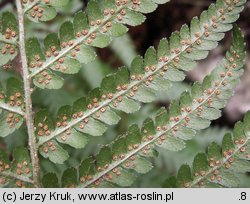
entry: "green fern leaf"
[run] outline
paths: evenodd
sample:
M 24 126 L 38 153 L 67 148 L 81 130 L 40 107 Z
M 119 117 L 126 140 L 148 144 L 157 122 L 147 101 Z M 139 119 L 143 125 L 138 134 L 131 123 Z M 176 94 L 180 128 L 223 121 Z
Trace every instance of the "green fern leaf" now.
M 0 178 L 1 182 L 0 186 L 3 185 L 3 187 L 15 187 L 13 188 L 22 187 L 31 187 L 32 180 L 31 182 L 30 178 L 32 175 L 32 167 L 30 159 L 29 152 L 26 148 L 19 147 L 13 150 L 13 160 L 9 161 L 8 155 L 2 150 L 0 150 Z
M 0 83 L 0 133 L 0 137 L 5 137 L 12 133 L 16 130 L 20 128 L 20 127 L 23 123 L 24 107 L 23 90 L 21 81 L 15 78 L 10 78 L 7 82 L 6 92 L 4 94 L 4 92 Z
M 44 41 L 45 50 L 41 50 L 40 45 L 31 41 L 31 45 L 27 47 L 27 53 L 32 53 L 32 57 L 29 57 L 30 77 L 34 77 L 47 69 L 68 74 L 72 74 L 78 72 L 80 69 L 80 63 L 87 63 L 95 59 L 96 55 L 92 48 L 93 47 L 103 48 L 109 45 L 113 37 L 124 35 L 128 30 L 124 24 L 135 26 L 140 24 L 145 21 L 145 17 L 142 13 L 146 13 L 151 12 L 156 9 L 158 3 L 151 0 L 144 1 L 139 4 L 136 2 L 128 2 L 126 3 L 113 0 L 109 1 L 103 0 L 99 1 L 91 0 L 88 4 L 85 12 L 80 12 L 75 15 L 73 22 L 70 21 L 63 23 L 58 34 L 50 34 Z M 48 88 L 50 81 L 45 84 L 44 80 L 40 80 L 37 84 L 37 78 L 35 78 L 35 84 L 40 88 Z M 44 16 L 48 20 L 55 14 L 51 10 L 52 8 L 47 6 L 49 10 L 49 14 Z M 31 51 L 34 46 L 38 48 L 39 52 L 34 53 Z M 59 85 L 53 88 L 60 88 Z M 42 16 L 39 20 L 43 20 Z M 56 75 L 49 75 L 53 77 Z
M 159 110 L 154 120 L 150 118 L 146 119 L 143 124 L 141 129 L 136 125 L 131 126 L 126 133 L 117 138 L 110 147 L 103 147 L 100 152 L 95 158 L 91 157 L 83 161 L 79 168 L 79 186 L 84 187 L 96 187 L 103 182 L 109 182 L 124 187 L 132 185 L 135 179 L 135 175 L 127 169 L 132 169 L 139 173 L 143 173 L 149 171 L 152 167 L 149 162 L 145 161 L 144 157 L 155 156 L 156 147 L 161 147 L 173 151 L 181 151 L 185 146 L 185 140 L 191 138 L 195 135 L 196 131 L 205 128 L 210 121 L 209 118 L 218 118 L 218 113 L 213 111 L 208 115 L 202 115 L 203 108 L 210 109 L 218 109 L 216 106 L 220 103 L 224 104 L 224 100 L 228 100 L 230 95 L 223 95 L 223 91 L 232 92 L 237 83 L 230 84 L 231 81 L 238 81 L 243 72 L 241 62 L 245 60 L 244 40 L 239 30 L 235 25 L 233 43 L 229 52 L 227 52 L 226 56 L 211 74 L 205 78 L 202 84 L 195 83 L 190 92 L 182 94 L 182 99 L 179 101 L 173 101 L 170 106 L 168 111 L 163 108 Z M 194 168 L 196 172 L 205 172 L 207 169 L 206 155 L 200 154 L 194 159 Z M 181 180 L 178 182 L 182 184 L 185 180 L 192 181 L 193 177 L 190 172 L 192 172 L 188 166 L 182 169 L 180 175 Z M 233 148 L 233 141 L 226 137 L 223 143 L 223 151 L 228 152 Z M 210 150 L 210 154 L 216 151 L 215 146 Z M 183 135 L 187 132 L 190 134 L 186 139 Z M 241 66 L 236 65 L 239 63 Z M 214 113 L 213 117 L 210 116 Z M 245 164 L 240 165 L 245 166 Z
M 66 6 L 69 2 L 69 0 L 36 0 L 32 1 L 28 0 L 29 1 L 23 1 L 22 3 L 24 8 L 24 12 L 31 21 L 36 22 L 44 22 L 49 21 L 55 18 L 56 17 L 58 8 L 60 8 Z
M 44 157 L 49 159 L 50 160 L 55 163 L 61 164 L 69 158 L 67 151 L 66 151 L 60 146 L 56 140 L 52 140 L 42 145 L 39 149 L 40 154 Z M 38 138 L 41 137 L 45 136 L 50 134 L 50 133 L 53 128 L 53 122 L 47 110 L 41 110 L 36 114 L 35 119 L 35 129 L 36 129 L 35 133 Z M 63 142 L 65 137 L 64 135 L 57 139 L 60 141 L 60 138 Z M 70 141 L 67 143 L 71 144 L 74 144 L 74 141 Z M 73 139 L 77 139 L 78 136 L 76 132 L 76 137 Z M 66 136 L 70 136 L 72 135 L 68 135 Z M 80 139 L 82 139 L 81 136 Z
M 187 165 L 183 165 L 180 169 L 178 173 L 177 178 L 174 185 L 177 187 L 238 187 L 240 183 L 238 176 L 239 173 L 245 173 L 250 171 L 250 166 L 249 162 L 250 156 L 250 139 L 249 135 L 250 119 L 250 111 L 245 116 L 243 122 L 238 122 L 235 126 L 233 132 L 234 132 L 233 136 L 229 133 L 224 136 L 222 144 L 222 147 L 215 143 L 215 142 L 209 145 L 207 154 L 203 153 L 198 154 L 194 159 L 192 169 Z M 165 181 L 163 187 L 172 187 L 167 183 L 172 182 L 172 178 Z M 183 167 L 189 169 L 188 171 L 182 171 Z M 241 126 L 241 129 L 238 127 Z
M 9 62 L 10 62 L 17 56 L 18 52 L 17 42 L 18 34 L 18 25 L 16 17 L 11 13 L 9 12 L 5 12 L 1 15 L 0 44 L 0 66 L 5 65 L 6 67 Z
M 39 149 L 40 154 L 45 158 L 47 158 L 54 163 L 59 164 L 63 164 L 69 157 L 68 152 L 61 147 L 57 142 L 58 141 L 53 140 L 41 146 Z
M 111 171 L 118 167 L 118 172 L 122 172 L 119 170 L 121 163 L 123 168 L 128 167 L 136 170 L 134 161 L 136 161 L 136 154 L 141 151 L 142 155 L 146 155 L 148 150 L 155 148 L 155 145 L 165 148 L 172 151 L 179 151 L 184 148 L 185 142 L 180 138 L 178 138 L 179 127 L 193 131 L 205 128 L 208 125 L 204 125 L 201 121 L 210 118 L 205 115 L 202 117 L 202 107 L 213 108 L 213 99 L 219 99 L 222 92 L 228 90 L 232 90 L 233 86 L 222 83 L 227 80 L 238 80 L 243 71 L 239 68 L 232 68 L 235 67 L 231 59 L 232 56 L 235 61 L 243 61 L 245 56 L 243 42 L 244 42 L 239 30 L 235 27 L 234 32 L 234 39 L 232 47 L 227 54 L 228 58 L 224 58 L 223 65 L 219 64 L 212 74 L 205 79 L 203 83 L 198 87 L 194 86 L 189 97 L 192 100 L 183 100 L 180 104 L 176 101 L 172 102 L 168 112 L 163 110 L 159 111 L 162 115 L 157 115 L 154 122 L 160 124 L 162 121 L 162 126 L 155 126 L 153 120 L 147 119 L 144 123 L 141 132 L 138 136 L 139 143 L 134 143 L 129 140 L 129 133 L 114 142 L 112 146 L 112 159 L 107 164 L 112 167 L 108 168 Z M 100 175 L 105 174 L 102 178 L 106 179 L 105 175 L 109 175 L 106 169 L 97 168 L 97 173 L 92 175 L 92 181 L 88 181 L 82 186 L 87 186 L 91 184 L 95 186 L 94 181 L 102 181 Z M 195 171 L 205 171 L 204 164 L 206 156 L 201 154 L 196 157 L 194 164 Z M 193 122 L 195 129 L 189 127 L 193 119 L 197 122 Z M 199 96 L 195 101 L 192 94 L 194 93 L 194 97 L 199 92 Z M 220 74 L 224 71 L 228 72 L 225 76 Z M 130 129 L 134 129 L 134 137 L 138 131 L 133 128 Z M 181 95 L 186 99 L 188 98 L 186 94 Z M 211 86 L 213 90 L 211 94 L 209 89 Z M 190 179 L 193 177 L 188 175 L 185 177 Z M 166 125 L 166 121 L 169 121 L 169 125 Z M 203 100 L 202 95 L 206 95 Z M 216 112 L 214 117 L 218 116 Z M 177 115 L 184 115 L 184 116 L 180 117 Z M 229 69 L 227 65 L 231 65 Z M 191 108 L 195 106 L 197 108 Z M 133 145 L 127 145 L 131 143 Z M 110 182 L 108 178 L 106 180 Z M 236 59 L 238 55 L 238 60 Z M 181 117 L 183 121 L 181 122 Z
M 148 49 L 144 57 L 136 57 L 132 63 L 132 67 L 129 72 L 128 67 L 121 67 L 116 73 L 106 76 L 103 80 L 100 87 L 95 89 L 89 93 L 87 97 L 80 102 L 79 109 L 72 112 L 71 120 L 67 126 L 56 128 L 48 137 L 39 139 L 39 145 L 43 144 L 51 139 L 56 137 L 73 127 L 76 127 L 78 131 L 92 135 L 102 135 L 105 131 L 105 126 L 94 119 L 93 118 L 95 114 L 100 115 L 106 111 L 107 107 L 128 113 L 134 113 L 140 109 L 140 102 L 152 102 L 158 90 L 167 90 L 172 84 L 172 82 L 183 81 L 185 77 L 184 71 L 191 70 L 190 65 L 194 65 L 196 61 L 205 58 L 208 53 L 208 49 L 199 49 L 199 46 L 208 41 L 206 38 L 210 36 L 217 35 L 217 28 L 214 24 L 208 17 L 210 15 L 215 15 L 210 18 L 216 19 L 217 24 L 219 22 L 224 23 L 217 11 L 219 11 L 223 5 L 227 10 L 228 6 L 225 2 L 218 1 L 216 4 L 211 6 L 208 11 L 203 12 L 199 20 L 195 17 L 191 23 L 190 29 L 186 26 L 182 27 L 180 34 L 176 32 L 172 34 L 169 41 L 164 39 L 160 42 L 157 51 L 152 47 Z M 209 119 L 217 119 L 220 115 L 220 110 L 215 110 L 224 107 L 226 101 L 232 94 L 231 90 L 220 93 L 220 101 L 215 96 L 213 99 L 213 108 L 208 109 L 204 107 L 205 111 L 201 113 L 203 117 L 196 118 L 194 114 L 189 115 L 191 122 L 187 125 L 191 129 L 199 129 L 208 127 L 210 123 Z M 202 88 L 200 84 L 195 84 L 193 92 L 198 92 L 193 94 L 201 94 Z M 204 86 L 211 86 L 211 77 L 204 80 Z M 184 145 L 176 140 L 176 148 L 184 148 Z M 241 1 L 237 4 L 233 4 L 236 10 L 240 10 L 241 6 Z M 218 72 L 222 72 L 221 69 L 224 69 L 224 62 L 219 65 Z M 217 44 L 218 38 L 209 40 Z M 98 129 L 91 129 L 96 122 Z M 70 39 L 73 34 L 69 34 L 64 37 Z M 55 43 L 53 47 L 59 47 L 59 43 Z M 86 120 L 91 121 L 90 125 L 86 124 Z M 175 107 L 169 110 L 174 111 Z M 231 26 L 233 25 L 225 24 Z M 58 42 L 58 40 L 53 41 Z

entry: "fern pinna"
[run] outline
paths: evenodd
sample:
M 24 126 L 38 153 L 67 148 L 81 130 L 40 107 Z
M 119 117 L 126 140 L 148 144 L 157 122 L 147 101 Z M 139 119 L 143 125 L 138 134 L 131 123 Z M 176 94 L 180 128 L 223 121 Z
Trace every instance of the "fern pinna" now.
M 167 3 L 169 0 L 149 0 L 141 1 L 119 0 L 90 0 L 85 11 L 76 13 L 72 21 L 68 21 L 62 24 L 58 33 L 51 33 L 42 42 L 36 38 L 25 39 L 24 22 L 24 16 L 36 23 L 52 20 L 56 15 L 58 8 L 67 4 L 69 0 L 43 0 L 23 1 L 17 0 L 18 22 L 12 13 L 6 12 L 2 14 L 0 41 L 1 43 L 1 57 L 0 64 L 6 69 L 10 66 L 15 66 L 14 59 L 21 55 L 22 79 L 12 78 L 8 80 L 6 87 L 0 86 L 0 108 L 1 113 L 0 126 L 0 137 L 6 137 L 21 127 L 25 120 L 28 131 L 29 141 L 29 151 L 25 148 L 17 148 L 13 153 L 13 161 L 9 161 L 6 151 L 0 151 L 0 186 L 37 187 L 107 187 L 118 186 L 127 187 L 132 185 L 138 173 L 146 173 L 152 169 L 153 165 L 146 157 L 157 156 L 157 147 L 162 147 L 172 151 L 179 151 L 185 148 L 185 141 L 193 138 L 197 131 L 210 126 L 210 121 L 218 118 L 222 115 L 220 109 L 224 108 L 227 101 L 232 95 L 242 73 L 245 59 L 244 40 L 238 27 L 233 24 L 238 18 L 245 5 L 246 0 L 218 0 L 198 17 L 194 17 L 189 25 L 183 25 L 179 31 L 172 34 L 169 39 L 162 39 L 157 48 L 151 47 L 146 51 L 144 57 L 138 56 L 133 60 L 130 67 L 121 67 L 114 73 L 107 75 L 102 81 L 99 88 L 95 88 L 84 97 L 78 100 L 71 106 L 64 106 L 59 109 L 55 121 L 47 109 L 39 110 L 34 114 L 31 101 L 32 89 L 61 89 L 64 83 L 64 75 L 75 74 L 79 72 L 82 65 L 95 60 L 96 56 L 95 47 L 100 48 L 107 47 L 113 38 L 124 35 L 129 29 L 124 25 L 136 26 L 144 22 L 146 17 L 142 14 L 153 12 L 159 4 Z M 154 118 L 147 118 L 140 129 L 138 125 L 130 125 L 127 132 L 119 136 L 109 145 L 105 145 L 96 156 L 91 156 L 83 160 L 78 167 L 67 169 L 60 179 L 53 173 L 41 174 L 39 166 L 38 154 L 56 164 L 63 164 L 70 156 L 62 145 L 68 145 L 76 149 L 83 148 L 88 144 L 89 137 L 103 136 L 109 126 L 117 124 L 121 118 L 119 111 L 131 114 L 139 111 L 143 103 L 151 103 L 157 99 L 157 92 L 163 90 L 167 92 L 174 82 L 184 81 L 187 72 L 195 68 L 196 62 L 206 58 L 211 50 L 217 47 L 219 41 L 223 39 L 226 32 L 233 28 L 233 40 L 232 45 L 226 56 L 218 65 L 215 70 L 200 83 L 194 83 L 190 92 L 185 92 L 181 95 L 180 100 L 172 101 L 168 110 L 162 108 L 156 113 Z
M 217 143 L 213 142 L 208 148 L 207 154 L 203 153 L 200 153 L 194 158 L 192 170 L 190 169 L 189 165 L 182 165 L 178 172 L 177 177 L 171 177 L 167 179 L 164 183 L 163 187 L 218 187 L 216 188 L 225 187 L 239 187 L 240 183 L 239 178 L 236 176 L 240 173 L 250 172 L 249 160 L 250 158 L 250 149 L 249 142 L 250 138 L 249 134 L 250 120 L 250 112 L 247 112 L 244 118 L 243 122 L 237 122 L 233 131 L 233 137 L 231 133 L 229 133 L 224 136 L 222 143 L 222 148 Z

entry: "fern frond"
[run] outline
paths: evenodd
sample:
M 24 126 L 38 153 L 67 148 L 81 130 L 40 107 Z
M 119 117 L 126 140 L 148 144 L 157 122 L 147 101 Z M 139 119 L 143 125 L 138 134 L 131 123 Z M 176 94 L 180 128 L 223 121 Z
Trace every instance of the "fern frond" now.
M 69 0 L 35 0 L 29 1 L 31 0 L 25 0 L 27 1 L 22 1 L 22 4 L 24 8 L 24 13 L 26 13 L 27 17 L 34 22 L 42 22 L 49 21 L 55 18 L 57 14 L 57 9 L 66 6 L 69 2 Z
M 9 12 L 3 12 L 1 16 L 0 38 L 0 66 L 5 66 L 17 56 L 18 52 L 17 40 L 18 36 L 18 25 L 16 17 L 11 13 Z
M 223 108 L 226 102 L 232 94 L 235 87 L 238 83 L 239 79 L 243 72 L 242 68 L 244 64 L 245 55 L 244 46 L 244 40 L 239 30 L 236 26 L 234 29 L 234 40 L 229 52 L 227 52 L 226 57 L 216 68 L 211 75 L 206 77 L 202 84 L 195 83 L 190 92 L 186 92 L 182 94 L 180 101 L 173 101 L 168 111 L 164 108 L 160 109 L 154 119 L 149 118 L 145 120 L 141 129 L 136 125 L 132 125 L 126 134 L 122 135 L 110 146 L 104 146 L 95 157 L 90 157 L 83 161 L 79 167 L 79 178 L 76 182 L 75 168 L 67 171 L 67 181 L 64 187 L 73 186 L 80 182 L 79 187 L 94 187 L 99 186 L 104 187 L 108 182 L 123 187 L 132 185 L 136 177 L 130 170 L 134 170 L 138 173 L 145 173 L 152 169 L 152 164 L 144 158 L 156 155 L 156 147 L 161 147 L 173 151 L 179 151 L 185 148 L 185 140 L 188 140 L 195 136 L 197 130 L 204 129 L 210 125 L 210 121 L 218 118 L 221 114 L 219 109 Z M 71 175 L 73 179 L 68 178 Z
M 245 173 L 250 171 L 250 132 L 249 134 L 250 126 L 250 111 L 245 116 L 243 122 L 239 122 L 235 125 L 232 136 L 230 132 L 224 136 L 222 143 L 222 148 L 217 143 L 213 142 L 208 148 L 207 154 L 203 153 L 199 153 L 194 159 L 192 168 L 188 165 L 182 165 L 179 170 L 176 178 L 172 177 L 167 179 L 164 183 L 163 187 L 174 187 L 172 186 L 181 187 L 238 187 L 240 183 L 237 173 Z
M 8 156 L 4 151 L 0 150 L 0 186 L 10 187 L 31 187 L 32 181 L 30 178 L 32 174 L 32 167 L 30 159 L 28 150 L 24 148 L 16 148 L 13 152 L 13 158 L 15 158 L 11 161 L 9 161 Z
M 63 79 L 57 76 L 54 72 L 48 71 L 46 77 L 41 73 L 47 69 L 68 74 L 78 73 L 80 67 L 80 63 L 87 63 L 95 59 L 96 55 L 92 47 L 105 47 L 110 44 L 113 37 L 117 37 L 125 34 L 128 30 L 124 24 L 135 26 L 141 24 L 145 19 L 144 15 L 140 13 L 146 13 L 154 11 L 157 7 L 157 4 L 167 3 L 169 0 L 156 1 L 154 0 L 148 0 L 140 2 L 107 0 L 100 0 L 102 1 L 91 0 L 88 4 L 85 12 L 80 12 L 75 15 L 73 22 L 65 22 L 61 27 L 58 35 L 54 33 L 47 36 L 44 42 L 44 50 L 42 50 L 37 39 L 31 39 L 27 41 L 27 47 L 30 69 L 31 73 L 30 78 L 34 77 L 34 83 L 41 88 L 59 88 L 59 85 L 63 85 Z M 57 86 L 52 85 L 57 82 Z
M 48 148 L 46 143 L 53 139 L 61 140 L 60 136 L 66 141 L 70 137 L 72 131 L 78 133 L 88 134 L 96 136 L 102 135 L 106 130 L 106 125 L 114 124 L 118 123 L 120 117 L 112 110 L 114 109 L 130 113 L 134 113 L 140 109 L 140 101 L 145 103 L 152 102 L 155 98 L 157 90 L 166 90 L 171 86 L 173 81 L 182 81 L 185 77 L 184 71 L 190 70 L 194 67 L 195 61 L 205 58 L 212 47 L 217 45 L 217 41 L 225 35 L 221 32 L 232 28 L 232 24 L 222 20 L 220 16 L 223 8 L 223 14 L 231 17 L 232 10 L 228 11 L 229 6 L 223 1 L 219 0 L 216 5 L 213 5 L 201 15 L 200 22 L 197 17 L 192 20 L 190 31 L 187 25 L 182 27 L 180 34 L 174 33 L 170 38 L 169 42 L 165 39 L 160 42 L 157 53 L 154 48 L 149 48 L 145 55 L 144 60 L 141 56 L 136 57 L 132 63 L 130 71 L 124 67 L 119 69 L 116 73 L 109 75 L 103 79 L 101 87 L 93 90 L 89 93 L 87 97 L 76 101 L 72 108 L 67 108 L 67 115 L 65 115 L 66 120 L 55 125 L 45 134 L 40 134 L 38 145 L 45 145 L 46 153 Z M 242 4 L 246 1 L 242 1 L 232 5 L 236 11 L 234 20 L 238 18 L 238 13 L 243 9 Z M 215 21 L 223 27 L 221 28 L 214 28 Z M 44 77 L 48 77 L 48 73 L 45 73 Z M 209 16 L 213 17 L 214 21 L 210 19 Z
M 23 123 L 24 120 L 23 115 L 24 117 L 24 112 L 23 87 L 22 82 L 17 79 L 13 78 L 10 78 L 7 82 L 6 94 L 3 90 L 1 84 L 0 85 L 0 137 L 5 137 L 12 133 L 16 130 L 20 128 Z
M 44 43 L 45 51 L 42 50 L 37 39 L 32 39 L 27 42 L 27 47 L 29 60 L 31 73 L 30 78 L 34 77 L 34 81 L 35 85 L 41 88 L 60 88 L 63 83 L 63 79 L 50 70 L 70 74 L 77 73 L 80 68 L 80 63 L 87 63 L 91 61 L 95 58 L 95 53 L 91 47 L 106 47 L 110 42 L 112 37 L 116 37 L 126 33 L 127 29 L 123 24 L 135 26 L 141 23 L 145 20 L 144 16 L 139 12 L 153 11 L 157 6 L 152 0 L 144 1 L 139 4 L 130 2 L 124 3 L 115 3 L 115 1 L 97 1 L 93 0 L 88 3 L 86 14 L 81 12 L 76 15 L 73 22 L 66 22 L 61 26 L 59 34 L 60 40 L 56 34 L 51 34 L 45 39 Z M 196 17 L 192 20 L 190 30 L 187 25 L 184 25 L 179 33 L 174 33 L 170 38 L 170 43 L 164 40 L 159 44 L 158 57 L 154 48 L 150 48 L 146 56 L 145 63 L 145 67 L 140 64 L 133 64 L 135 70 L 130 72 L 140 79 L 144 76 L 150 76 L 159 72 L 167 65 L 178 69 L 169 69 L 167 73 L 175 74 L 175 78 L 166 78 L 172 80 L 183 80 L 184 75 L 182 71 L 187 71 L 194 67 L 194 61 L 203 59 L 208 55 L 208 51 L 216 47 L 218 41 L 223 38 L 225 32 L 232 28 L 232 23 L 238 19 L 240 13 L 243 9 L 246 1 L 242 0 L 237 2 L 218 0 L 216 4 L 212 4 L 209 9 L 201 14 L 200 20 Z M 146 67 L 147 72 L 153 72 L 145 74 L 144 68 Z M 148 4 L 155 5 L 148 7 Z M 144 10 L 149 7 L 151 10 Z M 138 13 L 133 9 L 138 9 Z

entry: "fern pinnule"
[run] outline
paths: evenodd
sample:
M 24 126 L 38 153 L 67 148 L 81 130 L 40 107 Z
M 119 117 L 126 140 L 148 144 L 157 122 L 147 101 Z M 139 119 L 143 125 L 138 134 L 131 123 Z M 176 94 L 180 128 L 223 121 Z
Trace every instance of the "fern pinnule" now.
M 14 160 L 10 161 L 6 152 L 2 150 L 0 150 L 0 186 L 3 187 L 15 186 L 18 187 L 32 187 L 33 182 L 31 178 L 32 174 L 32 168 L 31 161 L 29 156 L 29 152 L 26 148 L 18 147 L 19 148 L 15 148 L 12 155 L 13 155 L 13 159 Z
M 10 78 L 7 82 L 7 84 L 6 91 L 4 91 L 0 83 L 0 137 L 5 137 L 12 133 L 16 130 L 20 128 L 23 123 L 24 119 L 23 117 L 24 115 L 24 101 L 23 86 L 20 80 L 15 78 Z
M 44 22 L 49 21 L 55 18 L 56 17 L 58 8 L 61 8 L 69 4 L 69 0 L 27 0 L 23 0 L 22 3 L 22 7 L 23 5 L 24 12 L 29 19 L 34 22 Z
M 17 38 L 18 40 L 18 25 L 16 17 L 12 13 L 8 12 L 3 12 L 1 16 L 1 20 L 0 37 L 0 66 L 3 66 L 3 68 L 8 69 L 9 66 L 11 66 L 10 63 L 16 57 L 18 53 Z

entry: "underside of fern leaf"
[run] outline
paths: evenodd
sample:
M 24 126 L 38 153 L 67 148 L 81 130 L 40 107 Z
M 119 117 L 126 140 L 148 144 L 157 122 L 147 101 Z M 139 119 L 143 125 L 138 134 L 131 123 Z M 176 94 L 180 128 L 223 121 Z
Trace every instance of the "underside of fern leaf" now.
M 216 188 L 221 187 L 239 187 L 240 183 L 238 176 L 239 173 L 245 173 L 250 171 L 250 166 L 249 162 L 250 158 L 250 136 L 249 132 L 250 126 L 250 111 L 245 116 L 243 122 L 238 122 L 235 126 L 233 132 L 233 137 L 231 133 L 229 133 L 224 136 L 221 147 L 216 143 L 214 142 L 210 145 L 209 145 L 207 154 L 203 153 L 198 154 L 194 159 L 193 164 L 192 171 L 189 165 L 182 165 L 178 171 L 177 178 L 173 177 L 167 179 L 164 183 L 163 187 L 212 187 Z
M 11 61 L 17 56 L 18 52 L 17 42 L 18 34 L 18 29 L 17 20 L 15 16 L 12 13 L 8 12 L 4 12 L 3 14 L 2 12 L 1 19 L 0 46 L 0 66 L 3 66 L 3 68 L 7 69 L 12 66 Z
M 210 125 L 210 121 L 219 118 L 221 114 L 219 109 L 225 107 L 227 100 L 233 95 L 233 90 L 238 83 L 239 79 L 243 72 L 242 68 L 244 65 L 245 54 L 244 45 L 244 41 L 239 29 L 235 25 L 232 45 L 226 56 L 210 75 L 205 78 L 202 84 L 195 83 L 190 92 L 184 92 L 181 97 L 180 101 L 173 101 L 168 111 L 164 108 L 160 109 L 154 119 L 149 118 L 144 121 L 142 128 L 140 128 L 136 125 L 132 125 L 126 133 L 120 136 L 109 146 L 104 146 L 95 157 L 90 157 L 83 161 L 79 167 L 79 179 L 76 175 L 77 169 L 72 168 L 65 171 L 62 178 L 62 187 L 74 186 L 83 187 L 95 187 L 99 186 L 104 187 L 115 185 L 124 187 L 131 186 L 136 177 L 136 173 L 146 173 L 151 170 L 153 166 L 146 158 L 157 155 L 156 147 L 161 147 L 173 151 L 179 151 L 185 148 L 185 140 L 189 140 L 195 136 L 197 130 L 206 128 Z M 50 178 L 56 179 L 56 175 L 52 174 L 48 174 L 44 179 L 47 186 L 52 185 L 47 182 Z
M 145 21 L 145 16 L 141 13 L 148 13 L 153 11 L 157 8 L 157 4 L 167 3 L 169 0 L 156 1 L 154 0 L 139 1 L 103 0 L 99 1 L 95 0 L 91 0 L 88 4 L 85 12 L 78 12 L 75 16 L 73 22 L 68 21 L 63 24 L 62 25 L 58 34 L 54 33 L 47 36 L 44 41 L 44 49 L 41 49 L 40 44 L 36 38 L 29 39 L 27 42 L 27 53 L 29 61 L 30 72 L 30 78 L 34 77 L 34 84 L 40 88 L 57 89 L 61 88 L 63 84 L 63 79 L 55 72 L 60 72 L 66 74 L 74 74 L 80 71 L 81 63 L 87 63 L 93 61 L 96 56 L 93 46 L 101 48 L 108 46 L 113 38 L 123 35 L 128 31 L 127 27 L 125 25 L 135 26 L 139 25 Z
M 155 99 L 157 91 L 162 90 L 167 91 L 173 82 L 185 80 L 185 71 L 190 71 L 195 67 L 196 61 L 207 57 L 208 51 L 216 47 L 219 40 L 223 38 L 225 32 L 232 28 L 232 24 L 239 16 L 239 12 L 242 11 L 245 1 L 241 1 L 229 5 L 223 1 L 218 0 L 216 4 L 212 4 L 209 9 L 201 14 L 200 21 L 196 16 L 191 23 L 190 28 L 185 24 L 180 31 L 172 34 L 169 40 L 163 39 L 159 44 L 157 51 L 152 47 L 148 49 L 143 59 L 140 55 L 133 60 L 130 70 L 126 67 L 122 67 L 115 73 L 109 75 L 103 79 L 100 87 L 93 90 L 88 94 L 86 98 L 79 99 L 72 107 L 63 107 L 59 110 L 58 117 L 58 121 L 54 122 L 50 119 L 48 112 L 38 113 L 38 117 L 37 121 L 44 121 L 44 123 L 36 123 L 36 132 L 39 139 L 40 152 L 44 157 L 48 158 L 52 161 L 62 162 L 68 158 L 67 152 L 61 148 L 58 142 L 70 145 L 76 148 L 82 148 L 86 145 L 88 135 L 95 136 L 101 136 L 107 129 L 106 125 L 112 125 L 117 124 L 120 118 L 114 110 L 122 111 L 128 113 L 134 113 L 140 109 L 140 102 L 147 103 L 151 102 Z M 44 71 L 44 78 L 51 78 L 47 71 Z M 62 154 L 64 159 L 58 160 L 60 153 Z M 32 51 L 32 56 L 37 52 Z M 58 86 L 58 83 L 53 84 Z
M 128 30 L 123 24 L 134 26 L 141 24 L 146 18 L 140 13 L 146 13 L 154 11 L 157 5 L 153 0 L 132 3 L 128 1 L 125 2 L 105 0 L 99 1 L 91 0 L 88 5 L 86 11 L 77 13 L 72 22 L 65 22 L 61 27 L 58 35 L 54 34 L 48 35 L 44 41 L 44 50 L 42 50 L 38 40 L 34 38 L 27 41 L 27 53 L 31 72 L 30 77 L 34 79 L 34 84 L 40 88 L 57 89 L 61 88 L 63 84 L 63 79 L 56 73 L 72 74 L 77 73 L 81 67 L 80 63 L 87 63 L 95 59 L 96 55 L 92 47 L 105 47 L 110 44 L 112 38 L 125 34 Z M 194 65 L 194 60 L 204 59 L 208 53 L 207 51 L 212 49 L 217 46 L 216 42 L 222 39 L 224 35 L 222 33 L 231 29 L 231 23 L 237 20 L 246 0 L 228 4 L 222 0 L 218 0 L 216 5 L 212 4 L 208 11 L 203 12 L 200 19 L 194 18 L 191 24 L 191 29 L 184 25 L 180 33 L 174 33 L 170 39 L 169 50 L 167 41 L 163 41 L 160 46 L 159 58 L 165 63 L 158 63 L 153 49 L 149 49 L 147 65 L 150 68 L 154 69 L 170 63 L 184 71 L 190 70 Z M 134 74 L 139 75 L 146 75 L 140 64 L 135 64 L 137 67 Z M 184 77 L 182 73 L 176 71 L 178 75 L 175 80 L 180 80 Z M 165 3 L 167 0 L 158 2 L 156 3 Z M 184 61 L 188 60 L 187 65 Z
M 2 150 L 0 150 L 0 187 L 32 187 L 32 181 L 30 178 L 32 175 L 32 168 L 28 150 L 24 148 L 19 147 L 14 150 L 12 155 L 14 160 L 10 161 L 9 160 L 8 155 Z
M 23 87 L 21 81 L 15 78 L 11 78 L 7 81 L 7 85 L 5 93 L 0 83 L 0 137 L 5 137 L 12 133 L 19 128 L 22 124 L 24 119 L 23 118 L 24 112 L 23 91 Z
M 69 0 L 24 0 L 22 2 L 24 9 L 24 13 L 26 13 L 28 18 L 34 22 L 42 22 L 49 21 L 55 18 L 56 17 L 58 8 L 61 8 L 65 6 L 69 3 Z

